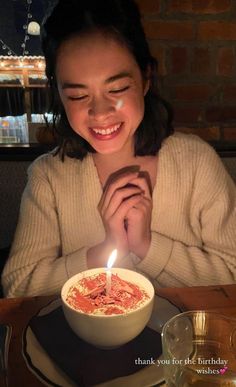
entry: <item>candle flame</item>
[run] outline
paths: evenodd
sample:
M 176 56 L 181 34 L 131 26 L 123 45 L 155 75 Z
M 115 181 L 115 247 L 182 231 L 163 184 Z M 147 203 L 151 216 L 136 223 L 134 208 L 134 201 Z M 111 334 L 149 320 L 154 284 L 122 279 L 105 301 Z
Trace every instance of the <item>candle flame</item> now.
M 109 257 L 107 264 L 107 268 L 110 269 L 113 265 L 117 257 L 117 249 L 116 249 L 114 250 L 113 250 Z

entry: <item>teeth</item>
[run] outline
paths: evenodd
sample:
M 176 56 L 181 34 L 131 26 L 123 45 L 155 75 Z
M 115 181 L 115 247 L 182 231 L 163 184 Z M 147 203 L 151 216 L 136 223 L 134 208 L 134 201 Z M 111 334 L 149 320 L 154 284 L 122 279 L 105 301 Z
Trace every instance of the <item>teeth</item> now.
M 92 129 L 95 133 L 103 135 L 107 135 L 112 133 L 116 131 L 117 131 L 120 126 L 120 124 L 118 124 L 114 126 L 109 128 L 105 129 L 92 128 Z

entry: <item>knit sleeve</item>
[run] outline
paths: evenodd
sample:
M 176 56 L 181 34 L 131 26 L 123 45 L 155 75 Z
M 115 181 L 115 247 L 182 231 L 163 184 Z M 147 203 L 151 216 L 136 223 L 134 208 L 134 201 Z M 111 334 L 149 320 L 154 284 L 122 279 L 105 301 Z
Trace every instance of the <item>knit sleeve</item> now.
M 214 151 L 206 145 L 204 150 L 198 160 L 197 165 L 192 196 L 192 202 L 191 209 L 195 209 L 189 214 L 183 214 L 184 217 L 188 216 L 189 222 L 189 227 L 194 224 L 198 224 L 199 232 L 199 238 L 197 242 L 192 244 L 186 244 L 183 240 L 171 238 L 167 235 L 152 231 L 152 238 L 149 250 L 145 258 L 137 265 L 137 269 L 144 272 L 157 282 L 158 285 L 173 287 L 224 284 L 236 283 L 236 188 L 234 183 L 231 178 L 225 170 L 221 161 Z
M 87 249 L 84 247 L 66 256 L 62 256 L 60 230 L 56 203 L 53 190 L 43 167 L 43 162 L 39 161 L 32 166 L 29 175 L 29 179 L 22 198 L 19 219 L 10 255 L 3 272 L 2 281 L 5 296 L 10 297 L 27 296 L 59 293 L 62 285 L 69 277 L 79 272 L 87 269 L 86 256 Z

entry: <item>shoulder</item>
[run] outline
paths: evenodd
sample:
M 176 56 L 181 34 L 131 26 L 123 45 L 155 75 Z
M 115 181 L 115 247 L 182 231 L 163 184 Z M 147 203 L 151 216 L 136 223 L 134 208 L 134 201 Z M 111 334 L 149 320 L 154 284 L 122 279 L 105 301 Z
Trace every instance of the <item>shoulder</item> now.
M 189 181 L 191 175 L 195 185 L 204 186 L 206 192 L 214 188 L 215 192 L 226 188 L 226 186 L 234 186 L 231 178 L 225 168 L 222 161 L 217 153 L 212 146 L 197 136 L 195 135 L 177 132 L 166 139 L 160 152 L 160 156 L 167 166 L 171 165 L 179 176 L 187 177 Z
M 189 134 L 185 134 L 180 132 L 176 132 L 164 141 L 161 149 L 160 154 L 164 157 L 172 158 L 174 162 L 193 164 L 198 164 L 202 162 L 206 165 L 205 166 L 213 164 L 222 164 L 220 159 L 213 147 L 199 137 L 195 135 Z
M 215 153 L 214 149 L 206 142 L 199 137 L 195 135 L 191 134 L 187 134 L 179 132 L 175 132 L 174 134 L 169 137 L 164 141 L 162 149 L 169 152 L 175 153 L 177 154 L 181 152 L 186 153 L 190 153 L 193 155 L 198 155 L 204 153 L 210 154 Z
M 81 167 L 82 161 L 74 158 L 66 157 L 63 162 L 57 154 L 56 156 L 54 151 L 42 155 L 35 159 L 28 169 L 28 173 L 29 177 L 47 177 L 49 180 L 57 176 L 65 176 L 73 174 L 76 169 L 77 173 Z

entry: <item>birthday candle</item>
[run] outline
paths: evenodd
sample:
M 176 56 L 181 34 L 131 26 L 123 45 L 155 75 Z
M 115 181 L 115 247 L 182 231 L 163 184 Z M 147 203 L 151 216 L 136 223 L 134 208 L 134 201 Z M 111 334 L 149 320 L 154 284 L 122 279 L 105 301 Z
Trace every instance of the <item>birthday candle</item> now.
M 111 269 L 116 259 L 117 255 L 117 249 L 113 250 L 109 257 L 107 264 L 106 275 L 106 294 L 108 295 L 110 293 L 111 287 Z

